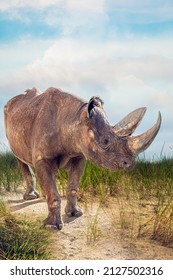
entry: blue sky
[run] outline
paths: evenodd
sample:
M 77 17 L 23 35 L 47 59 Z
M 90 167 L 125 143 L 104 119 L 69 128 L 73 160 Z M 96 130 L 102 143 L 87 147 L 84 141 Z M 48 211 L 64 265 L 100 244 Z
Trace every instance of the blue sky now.
M 43 90 L 52 85 L 87 99 L 94 95 L 99 95 L 104 101 L 106 111 L 111 123 L 115 123 L 128 113 L 138 107 L 144 106 L 148 108 L 146 115 L 136 133 L 141 133 L 153 125 L 157 117 L 157 111 L 161 111 L 163 120 L 161 130 L 149 149 L 145 152 L 145 156 L 151 159 L 160 157 L 161 150 L 165 155 L 173 156 L 173 1 L 111 0 L 35 0 L 31 1 L 25 0 L 0 0 L 0 86 L 1 90 L 0 97 L 0 146 L 7 145 L 3 124 L 3 107 L 7 100 L 31 87 L 36 86 Z

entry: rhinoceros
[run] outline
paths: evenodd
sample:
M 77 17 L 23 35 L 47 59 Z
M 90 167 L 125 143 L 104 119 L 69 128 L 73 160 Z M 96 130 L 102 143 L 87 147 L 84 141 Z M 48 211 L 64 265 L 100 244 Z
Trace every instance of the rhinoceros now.
M 38 198 L 39 196 L 35 188 L 33 179 L 30 168 L 34 168 L 36 175 L 45 194 L 48 207 L 48 216 L 43 222 L 43 226 L 58 229 L 62 229 L 63 225 L 61 214 L 61 199 L 56 186 L 55 175 L 56 169 L 65 169 L 68 171 L 67 202 L 65 209 L 66 215 L 78 217 L 82 215 L 83 211 L 77 204 L 77 196 L 79 189 L 80 179 L 82 175 L 86 159 L 90 160 L 99 166 L 112 170 L 129 168 L 134 165 L 135 157 L 149 146 L 154 139 L 159 130 L 161 123 L 161 116 L 159 112 L 157 121 L 154 126 L 142 134 L 137 136 L 131 136 L 143 117 L 146 110 L 145 107 L 137 109 L 129 114 L 114 126 L 111 126 L 103 109 L 103 101 L 98 97 L 92 97 L 88 102 L 74 95 L 52 87 L 43 92 L 34 87 L 27 90 L 23 93 L 9 100 L 4 109 L 6 135 L 8 139 L 10 147 L 18 162 L 22 173 L 25 179 L 27 188 L 23 198 L 26 200 Z

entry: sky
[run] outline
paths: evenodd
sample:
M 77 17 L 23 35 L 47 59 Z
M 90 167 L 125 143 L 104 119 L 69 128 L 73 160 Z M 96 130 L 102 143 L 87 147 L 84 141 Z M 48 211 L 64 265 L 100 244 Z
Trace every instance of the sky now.
M 152 144 L 141 156 L 152 160 L 156 160 L 163 156 L 173 157 L 173 0 L 158 0 L 154 1 L 144 0 L 31 0 L 0 0 L 0 150 L 8 146 L 5 134 L 3 120 L 3 107 L 10 98 L 23 92 L 28 88 L 35 86 L 43 91 L 52 86 L 74 94 L 88 100 L 94 95 L 100 96 L 104 102 L 104 107 L 111 124 L 115 124 L 128 113 L 139 107 L 147 107 L 146 115 L 135 133 L 140 134 L 155 124 L 159 110 L 162 115 L 162 126 L 157 136 Z

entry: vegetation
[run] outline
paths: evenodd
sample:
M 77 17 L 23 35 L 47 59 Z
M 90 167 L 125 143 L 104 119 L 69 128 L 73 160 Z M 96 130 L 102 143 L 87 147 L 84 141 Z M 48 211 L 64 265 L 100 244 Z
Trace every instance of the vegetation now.
M 19 185 L 22 181 L 23 180 L 18 168 L 17 162 L 14 156 L 10 151 L 5 151 L 7 152 L 1 152 L 0 155 L 0 192 L 1 194 L 3 190 L 7 191 L 16 190 Z
M 104 206 L 106 200 L 114 197 L 119 201 L 120 217 L 120 222 L 122 229 L 129 228 L 131 238 L 134 234 L 134 229 L 138 223 L 138 235 L 149 233 L 150 237 L 169 247 L 173 247 L 173 158 L 162 158 L 157 161 L 149 162 L 145 160 L 138 160 L 134 169 L 128 172 L 122 171 L 111 171 L 97 167 L 89 161 L 86 165 L 85 170 L 82 178 L 80 195 L 81 201 L 88 193 L 99 200 L 100 206 Z M 1 250 L 0 257 L 13 259 L 18 258 L 41 258 L 40 251 L 42 247 L 35 239 L 39 236 L 39 231 L 36 224 L 31 225 L 29 221 L 17 221 L 4 207 L 1 202 L 0 217 L 0 245 Z M 6 191 L 17 191 L 19 186 L 23 185 L 23 179 L 20 173 L 15 159 L 11 152 L 0 153 L 0 194 Z M 88 221 L 87 236 L 88 243 L 92 243 L 93 240 L 98 239 L 100 235 L 100 231 L 97 217 Z M 67 181 L 67 175 L 65 171 L 58 171 L 56 178 L 62 195 L 64 195 Z M 153 206 L 150 218 L 146 219 L 141 219 L 141 214 L 147 205 Z M 14 241 L 14 251 L 11 253 L 8 244 Z M 25 244 L 29 244 L 29 248 L 25 250 Z M 20 240 L 19 235 L 24 239 L 24 243 Z M 9 231 L 13 227 L 13 234 Z M 7 247 L 1 248 L 4 243 Z M 5 210 L 5 215 L 3 219 L 4 212 Z M 21 253 L 23 249 L 25 252 Z
M 49 242 L 49 233 L 44 229 L 40 229 L 40 222 L 38 223 L 32 221 L 26 220 L 20 220 L 15 218 L 11 213 L 5 204 L 1 199 L 0 201 L 0 260 L 29 260 L 44 259 L 48 259 L 48 253 L 46 248 Z M 40 240 L 40 236 L 42 237 Z

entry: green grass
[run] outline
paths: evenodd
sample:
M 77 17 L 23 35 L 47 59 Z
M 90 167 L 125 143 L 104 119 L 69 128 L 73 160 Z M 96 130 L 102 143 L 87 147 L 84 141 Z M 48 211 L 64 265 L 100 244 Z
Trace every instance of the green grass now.
M 167 158 L 163 157 L 156 161 L 152 162 L 144 160 L 138 160 L 133 170 L 129 171 L 111 171 L 97 167 L 92 162 L 87 162 L 83 176 L 81 180 L 81 189 L 80 187 L 81 197 L 85 197 L 85 194 L 88 193 L 99 198 L 100 205 L 104 205 L 107 198 L 114 196 L 120 200 L 124 201 L 124 199 L 131 208 L 131 211 L 133 211 L 134 200 L 138 203 L 139 212 L 143 212 L 143 200 L 153 203 L 154 200 L 154 208 L 152 217 L 150 217 L 151 231 L 151 237 L 157 240 L 163 244 L 166 244 L 172 246 L 173 242 L 173 181 L 173 158 Z M 23 183 L 23 179 L 19 171 L 16 160 L 11 152 L 6 152 L 4 153 L 0 153 L 0 194 L 6 191 L 12 191 L 17 189 Z M 64 171 L 58 171 L 56 176 L 57 184 L 62 195 L 65 195 L 67 180 L 67 173 Z M 121 217 L 128 219 L 129 215 L 125 212 L 121 212 Z M 28 227 L 27 221 L 23 226 Z M 141 220 L 140 222 L 141 229 L 143 226 Z M 123 211 L 128 210 L 124 207 Z M 144 224 L 148 224 L 146 220 Z
M 1 152 L 0 155 L 0 192 L 4 191 L 2 190 L 9 191 L 16 190 L 19 185 L 22 181 L 23 180 L 18 168 L 17 162 L 14 156 L 10 151 L 5 151 L 7 152 Z
M 115 195 L 118 191 L 120 182 L 123 175 L 124 174 L 120 171 L 113 171 L 115 172 L 106 169 L 100 168 L 96 166 L 91 162 L 87 162 L 83 176 L 81 182 L 81 189 L 90 191 L 92 194 L 97 195 L 100 193 L 100 185 L 104 186 L 105 192 L 105 193 L 109 193 L 111 195 Z
M 104 188 L 104 192 L 112 196 L 121 194 L 121 188 L 126 188 L 128 194 L 128 189 L 139 192 L 142 195 L 147 196 L 151 195 L 160 196 L 160 193 L 164 193 L 167 192 L 167 194 L 172 193 L 173 179 L 173 158 L 163 158 L 155 162 L 149 162 L 144 160 L 140 161 L 137 161 L 136 165 L 132 171 L 112 171 L 95 166 L 92 162 L 87 162 L 84 173 L 81 180 L 81 190 L 90 191 L 94 195 L 99 195 L 102 187 Z M 16 159 L 10 151 L 5 152 L 0 152 L 0 193 L 4 190 L 8 191 L 12 190 L 16 190 L 21 183 L 23 183 L 23 179 L 18 167 Z M 61 169 L 57 174 L 56 178 L 62 192 L 65 193 L 65 190 L 67 182 L 67 173 Z
M 48 259 L 47 247 L 49 243 L 49 239 L 50 233 L 44 229 L 40 229 L 40 222 L 35 222 L 27 220 L 17 219 L 13 216 L 5 204 L 1 199 L 0 202 L 0 260 L 37 260 Z
M 135 169 L 131 172 L 129 174 L 130 177 L 135 190 L 146 195 L 154 195 L 160 198 L 160 194 L 166 193 L 168 194 L 172 194 L 173 174 L 173 158 L 162 158 L 161 160 L 154 162 L 141 161 L 137 162 Z
M 155 213 L 155 217 L 154 221 L 153 226 L 152 238 L 159 241 L 162 245 L 168 245 L 168 246 L 173 248 L 173 201 L 171 196 L 169 200 L 168 198 L 164 203 L 161 201 L 157 205 L 157 207 Z

